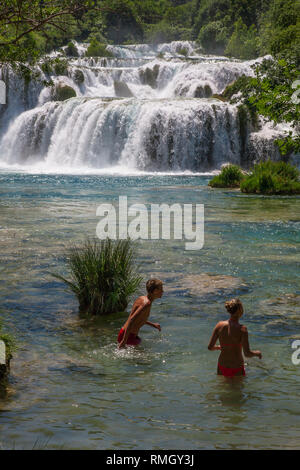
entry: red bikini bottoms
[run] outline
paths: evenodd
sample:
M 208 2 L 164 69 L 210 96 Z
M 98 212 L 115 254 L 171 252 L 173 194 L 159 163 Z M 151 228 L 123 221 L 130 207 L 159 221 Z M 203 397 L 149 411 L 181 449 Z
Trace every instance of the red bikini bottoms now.
M 130 333 L 126 343 L 127 345 L 131 345 L 135 346 L 139 344 L 140 344 L 141 340 L 142 339 L 138 336 L 132 333 Z M 120 343 L 122 341 L 125 331 L 122 327 L 121 329 L 118 336 L 118 343 Z
M 242 372 L 241 376 L 245 376 L 245 370 L 244 365 L 238 368 L 230 368 L 222 366 L 219 363 L 218 365 L 218 369 L 222 374 L 223 376 L 228 377 L 233 377 L 237 374 L 241 372 Z

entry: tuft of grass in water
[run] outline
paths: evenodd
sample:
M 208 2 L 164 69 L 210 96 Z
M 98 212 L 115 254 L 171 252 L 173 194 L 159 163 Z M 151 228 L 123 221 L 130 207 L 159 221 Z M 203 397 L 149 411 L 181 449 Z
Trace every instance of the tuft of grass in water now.
M 241 191 L 245 193 L 253 193 L 273 195 L 275 194 L 282 195 L 300 194 L 300 183 L 299 179 L 300 173 L 296 167 L 282 161 L 278 162 L 273 162 L 269 160 L 254 166 L 252 173 L 245 178 L 241 183 Z
M 134 265 L 134 245 L 132 241 L 128 239 L 115 241 L 108 238 L 105 240 L 86 240 L 83 246 L 74 246 L 70 248 L 66 254 L 66 260 L 70 273 L 70 278 L 67 279 L 57 274 L 52 275 L 58 279 L 62 280 L 75 295 L 78 299 L 80 312 L 95 315 L 102 315 L 124 311 L 128 305 L 129 299 L 136 291 L 141 283 L 142 277 L 138 274 Z
M 213 178 L 208 184 L 209 186 L 219 188 L 230 188 L 239 187 L 241 182 L 245 177 L 243 173 L 240 168 L 236 165 L 229 164 L 223 167 L 221 173 Z

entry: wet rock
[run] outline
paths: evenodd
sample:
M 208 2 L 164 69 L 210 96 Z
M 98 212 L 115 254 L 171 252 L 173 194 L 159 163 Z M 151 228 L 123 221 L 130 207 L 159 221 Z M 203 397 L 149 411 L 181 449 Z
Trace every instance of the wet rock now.
M 150 86 L 153 88 L 157 88 L 157 80 L 159 72 L 159 64 L 155 64 L 153 68 L 154 69 L 149 68 L 141 69 L 139 72 L 140 79 L 142 84 L 145 84 Z
M 115 93 L 117 97 L 132 97 L 134 96 L 127 84 L 121 81 L 114 80 L 114 87 Z
M 208 98 L 212 96 L 212 92 L 211 87 L 207 84 L 203 86 L 201 85 L 197 86 L 197 87 L 194 93 L 194 97 L 197 98 Z
M 76 97 L 76 93 L 74 89 L 71 87 L 67 85 L 59 83 L 52 88 L 51 95 L 53 101 L 63 101 L 73 97 Z
M 69 57 L 79 57 L 79 53 L 77 48 L 75 44 L 71 41 L 70 41 L 67 46 L 65 50 L 66 55 Z
M 211 97 L 215 99 L 219 100 L 223 102 L 227 102 L 227 99 L 222 95 L 217 94 L 213 94 Z
M 84 81 L 84 75 L 82 71 L 78 69 L 77 68 L 74 72 L 74 74 L 73 78 L 76 84 L 77 83 L 79 85 L 83 83 Z

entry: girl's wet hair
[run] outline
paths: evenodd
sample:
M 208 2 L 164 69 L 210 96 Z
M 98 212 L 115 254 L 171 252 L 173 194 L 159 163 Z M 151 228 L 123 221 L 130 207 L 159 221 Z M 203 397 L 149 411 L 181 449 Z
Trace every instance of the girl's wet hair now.
M 225 302 L 225 307 L 230 314 L 232 315 L 236 313 L 242 308 L 243 308 L 242 302 L 237 298 Z
M 149 294 L 153 292 L 156 288 L 160 288 L 163 284 L 163 282 L 161 280 L 157 279 L 151 279 L 147 281 L 146 285 L 146 289 Z

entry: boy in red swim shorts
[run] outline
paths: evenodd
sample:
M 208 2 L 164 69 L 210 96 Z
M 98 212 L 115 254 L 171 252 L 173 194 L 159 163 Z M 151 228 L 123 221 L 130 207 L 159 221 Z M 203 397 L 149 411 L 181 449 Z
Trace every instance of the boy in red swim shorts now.
M 158 279 L 149 279 L 146 284 L 147 295 L 139 297 L 134 303 L 130 314 L 126 322 L 121 329 L 118 336 L 118 349 L 125 347 L 125 345 L 138 345 L 141 341 L 138 335 L 140 328 L 145 324 L 149 325 L 161 331 L 161 326 L 157 323 L 153 323 L 148 320 L 152 303 L 155 299 L 163 297 L 163 282 Z

